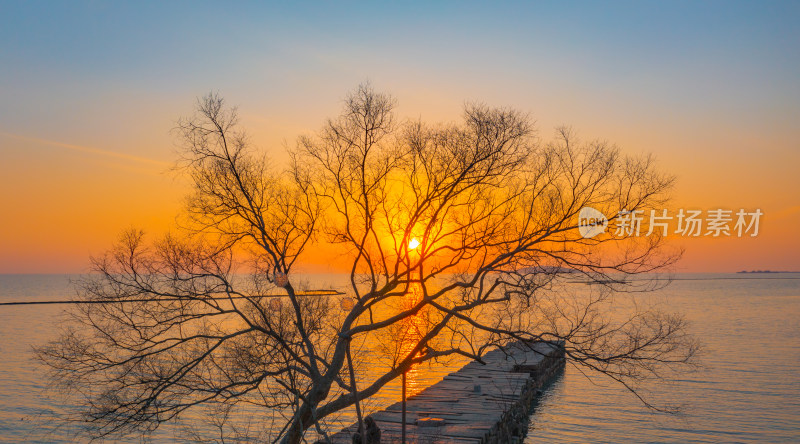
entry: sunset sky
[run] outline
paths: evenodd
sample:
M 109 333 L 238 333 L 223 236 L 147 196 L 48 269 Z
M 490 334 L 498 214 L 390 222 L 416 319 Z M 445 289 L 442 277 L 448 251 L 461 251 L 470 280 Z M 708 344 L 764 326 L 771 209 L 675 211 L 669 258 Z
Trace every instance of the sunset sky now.
M 517 108 L 533 115 L 541 138 L 550 139 L 555 125 L 570 124 L 584 139 L 606 139 L 630 154 L 655 153 L 663 170 L 678 176 L 674 208 L 762 210 L 759 237 L 677 239 L 687 250 L 676 271 L 800 270 L 800 2 L 576 2 L 565 8 L 560 2 L 444 2 L 372 5 L 353 2 L 263 6 L 255 4 L 221 5 L 216 2 L 3 2 L 0 7 L 0 273 L 74 273 L 88 270 L 88 257 L 106 250 L 120 231 L 133 225 L 158 234 L 170 229 L 180 209 L 187 184 L 169 170 L 176 157 L 175 137 L 170 132 L 179 117 L 191 114 L 195 98 L 216 90 L 239 108 L 243 123 L 257 143 L 281 161 L 284 143 L 292 145 L 297 136 L 318 130 L 326 118 L 338 114 L 344 95 L 364 80 L 399 99 L 398 116 L 445 122 L 457 120 L 466 100 Z

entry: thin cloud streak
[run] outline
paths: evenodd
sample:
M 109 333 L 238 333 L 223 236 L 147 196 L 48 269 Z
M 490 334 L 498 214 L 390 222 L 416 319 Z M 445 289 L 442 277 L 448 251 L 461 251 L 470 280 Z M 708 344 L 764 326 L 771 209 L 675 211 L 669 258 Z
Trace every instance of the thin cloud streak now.
M 161 161 L 144 157 L 131 155 L 102 149 L 71 144 L 33 137 L 16 134 L 0 131 L 0 136 L 30 142 L 62 148 L 64 148 L 75 151 L 120 159 L 155 165 L 161 167 L 168 167 L 172 165 L 168 162 Z

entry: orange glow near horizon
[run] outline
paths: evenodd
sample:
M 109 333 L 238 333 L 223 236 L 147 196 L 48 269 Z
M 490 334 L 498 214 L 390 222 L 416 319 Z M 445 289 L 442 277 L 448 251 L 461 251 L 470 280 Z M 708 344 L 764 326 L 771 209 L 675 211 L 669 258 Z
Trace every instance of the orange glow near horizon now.
M 84 147 L 72 139 L 63 143 L 47 138 L 22 137 L 0 132 L 4 163 L 0 163 L 0 187 L 3 191 L 3 216 L 0 220 L 0 273 L 79 273 L 88 271 L 89 256 L 103 254 L 126 228 L 137 227 L 156 237 L 176 228 L 176 218 L 182 211 L 188 188 L 186 181 L 168 169 L 174 158 L 173 138 L 162 129 L 150 128 L 142 131 L 163 135 L 154 142 L 147 137 L 131 139 L 117 145 L 95 142 Z M 717 144 L 728 144 L 734 152 L 722 161 L 721 154 L 687 160 L 687 149 L 701 150 L 697 143 L 710 144 L 706 138 L 694 143 L 684 134 L 676 136 L 663 131 L 641 132 L 634 127 L 611 126 L 601 129 L 596 122 L 585 130 L 575 123 L 587 139 L 596 135 L 618 143 L 624 153 L 632 154 L 636 148 L 655 153 L 662 171 L 678 176 L 670 208 L 690 208 L 706 210 L 716 208 L 762 210 L 761 231 L 756 238 L 684 238 L 671 236 L 669 241 L 685 249 L 684 257 L 673 269 L 678 272 L 730 272 L 759 269 L 789 271 L 800 270 L 800 238 L 795 231 L 800 224 L 800 198 L 797 194 L 795 167 L 800 162 L 799 153 L 782 151 L 753 160 L 756 142 L 743 143 L 723 134 Z M 322 244 L 302 257 L 295 272 L 336 272 L 349 271 L 334 259 L 342 255 L 334 246 Z M 254 145 L 260 148 L 279 146 L 275 136 L 267 136 L 258 131 L 261 121 L 249 117 L 242 125 L 247 128 L 255 127 Z M 790 146 L 791 136 L 771 134 L 764 142 L 779 146 Z M 277 166 L 285 163 L 283 151 L 272 149 Z M 278 135 L 291 140 L 294 127 L 286 127 Z M 420 247 L 420 240 L 412 237 L 407 246 L 412 251 Z M 117 135 L 107 134 L 103 140 L 118 141 Z M 175 116 L 185 107 L 175 104 Z M 171 120 L 162 115 L 166 127 Z M 314 122 L 307 122 L 308 128 L 314 128 Z
M 0 273 L 78 273 L 88 271 L 89 256 L 102 254 L 116 239 L 120 232 L 131 227 L 141 228 L 156 237 L 175 228 L 175 217 L 180 214 L 188 186 L 162 168 L 133 161 L 123 163 L 121 158 L 105 158 L 90 153 L 66 150 L 52 151 L 47 157 L 30 160 L 28 151 L 34 149 L 29 140 L 16 149 L 6 150 L 5 163 L 0 166 L 0 186 L 4 191 L 4 213 L 0 223 Z M 759 208 L 764 212 L 758 237 L 731 238 L 685 238 L 670 236 L 669 241 L 686 250 L 673 272 L 733 272 L 741 270 L 766 269 L 786 271 L 800 270 L 800 238 L 795 231 L 800 224 L 800 203 L 790 187 L 776 193 L 765 183 L 728 183 L 712 188 L 702 186 L 702 180 L 691 174 L 692 167 L 672 165 L 672 172 L 679 176 L 671 208 L 721 209 Z M 348 269 L 336 265 L 339 252 L 331 245 L 319 245 L 314 255 L 306 254 L 298 265 L 298 272 L 342 272 Z M 419 248 L 421 241 L 412 237 L 407 246 L 410 252 Z M 741 190 L 751 185 L 760 192 Z

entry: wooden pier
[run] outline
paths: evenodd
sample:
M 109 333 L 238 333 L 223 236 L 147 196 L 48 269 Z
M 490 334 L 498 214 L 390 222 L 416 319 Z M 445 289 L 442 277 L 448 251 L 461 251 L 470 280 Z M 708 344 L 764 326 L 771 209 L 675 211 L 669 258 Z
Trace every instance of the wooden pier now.
M 563 345 L 551 342 L 538 342 L 533 344 L 515 344 L 502 350 L 498 349 L 488 352 L 483 359 L 486 365 L 473 361 L 407 400 L 406 434 L 408 443 L 520 443 L 525 436 L 531 406 L 541 387 L 563 369 L 565 361 Z M 401 403 L 397 402 L 384 410 L 370 415 L 381 430 L 381 443 L 399 443 L 401 439 Z M 353 435 L 359 427 L 354 424 L 331 436 L 331 442 L 337 444 L 351 444 Z

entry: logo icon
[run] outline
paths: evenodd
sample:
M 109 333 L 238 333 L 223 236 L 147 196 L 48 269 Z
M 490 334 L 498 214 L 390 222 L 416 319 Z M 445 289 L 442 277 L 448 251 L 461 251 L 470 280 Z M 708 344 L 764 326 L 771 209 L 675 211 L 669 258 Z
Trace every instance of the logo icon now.
M 604 232 L 608 226 L 608 219 L 599 211 L 591 207 L 584 207 L 580 210 L 579 215 L 578 226 L 579 232 L 583 238 L 592 238 Z

